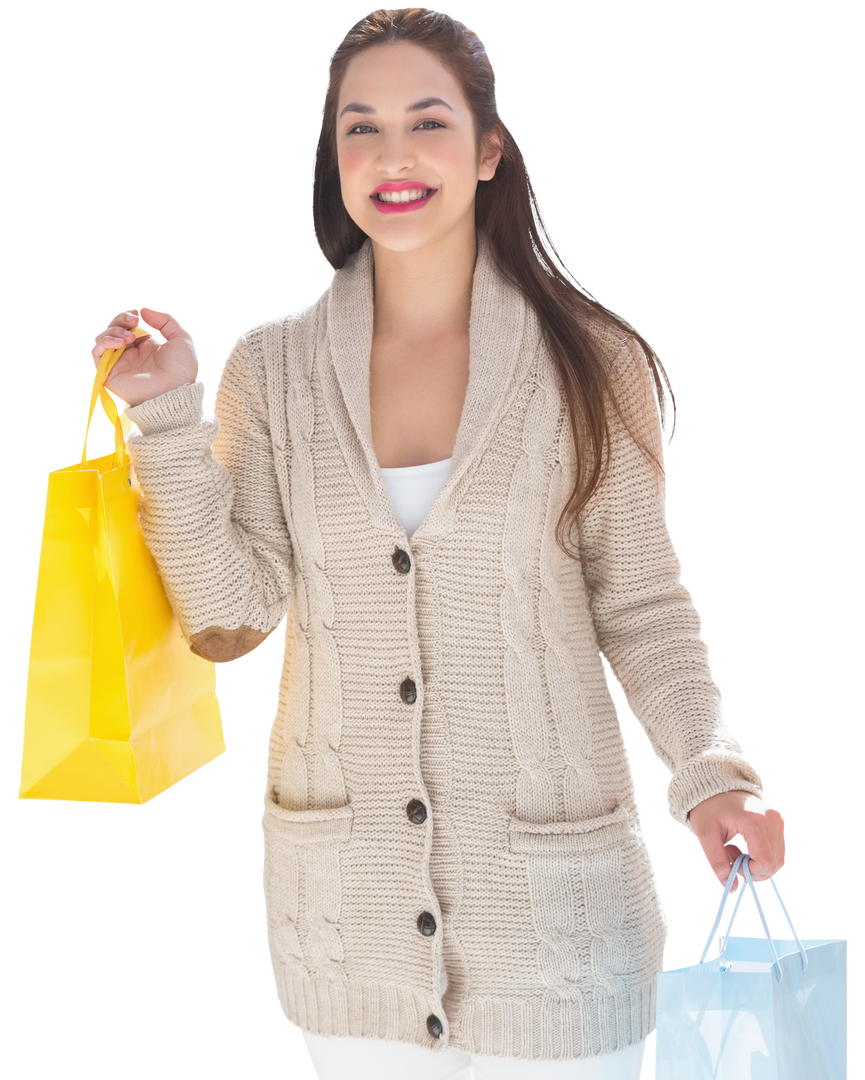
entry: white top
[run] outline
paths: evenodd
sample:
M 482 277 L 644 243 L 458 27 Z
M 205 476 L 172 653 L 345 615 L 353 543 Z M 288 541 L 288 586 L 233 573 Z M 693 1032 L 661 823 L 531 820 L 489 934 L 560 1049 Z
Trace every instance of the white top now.
M 403 467 L 380 468 L 395 514 L 410 538 L 425 517 L 433 501 L 447 479 L 452 458 L 414 466 Z

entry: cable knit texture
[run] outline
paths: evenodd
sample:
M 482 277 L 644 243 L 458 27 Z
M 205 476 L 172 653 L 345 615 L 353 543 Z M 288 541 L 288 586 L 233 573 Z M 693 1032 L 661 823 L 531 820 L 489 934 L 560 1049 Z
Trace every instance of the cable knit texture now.
M 698 623 L 665 527 L 662 480 L 626 431 L 639 429 L 661 451 L 647 359 L 627 333 L 600 323 L 594 328 L 612 365 L 622 416 L 612 413 L 608 476 L 580 518 L 581 564 L 566 558 L 555 543 L 554 526 L 573 483 L 574 456 L 560 380 L 531 307 L 500 275 L 481 235 L 472 295 L 469 386 L 447 481 L 410 542 L 393 513 L 372 446 L 369 404 L 369 363 L 373 323 L 372 251 L 369 242 L 338 272 L 321 300 L 300 314 L 261 325 L 240 338 L 228 359 L 216 400 L 218 422 L 201 419 L 202 386 L 187 385 L 126 412 L 138 428 L 128 445 L 143 492 L 141 523 L 187 637 L 213 627 L 270 631 L 287 614 L 285 660 L 270 747 L 264 823 L 268 931 L 279 996 L 287 1018 L 313 1033 L 398 1040 L 428 1047 L 528 1059 L 582 1058 L 617 1051 L 641 1039 L 654 1028 L 654 977 L 661 968 L 666 927 L 638 819 L 629 767 L 601 661 L 603 651 L 660 758 L 670 768 L 669 811 L 682 825 L 697 802 L 733 788 L 761 794 L 760 781 L 724 727 Z M 417 928 L 423 912 L 435 919 L 432 934 Z M 410 560 L 400 573 L 393 556 L 398 547 Z M 416 699 L 399 691 L 407 678 L 416 685 Z

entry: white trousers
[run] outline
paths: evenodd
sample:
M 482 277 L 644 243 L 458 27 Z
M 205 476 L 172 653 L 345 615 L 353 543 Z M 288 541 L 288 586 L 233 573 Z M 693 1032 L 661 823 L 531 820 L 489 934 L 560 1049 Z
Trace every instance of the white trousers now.
M 319 1080 L 639 1080 L 646 1039 L 623 1050 L 593 1058 L 561 1061 L 539 1061 L 471 1055 L 453 1048 L 440 1052 L 434 1052 L 413 1044 L 353 1037 L 327 1037 L 303 1031 L 303 1037 Z

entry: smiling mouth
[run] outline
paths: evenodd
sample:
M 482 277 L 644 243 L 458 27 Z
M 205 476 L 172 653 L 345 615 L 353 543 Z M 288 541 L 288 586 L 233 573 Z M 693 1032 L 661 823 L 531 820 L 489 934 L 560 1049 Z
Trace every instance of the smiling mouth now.
M 377 201 L 385 203 L 404 203 L 415 202 L 425 198 L 431 195 L 435 189 L 419 188 L 417 189 L 407 189 L 400 191 L 384 191 L 373 194 L 373 198 Z

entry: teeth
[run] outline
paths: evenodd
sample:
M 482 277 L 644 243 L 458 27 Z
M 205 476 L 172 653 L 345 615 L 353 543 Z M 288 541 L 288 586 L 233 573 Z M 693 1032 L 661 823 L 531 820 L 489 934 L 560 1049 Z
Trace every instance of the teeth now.
M 431 189 L 406 189 L 402 191 L 384 191 L 377 194 L 379 201 L 390 203 L 406 203 L 412 201 L 416 201 L 425 197 L 430 194 Z

